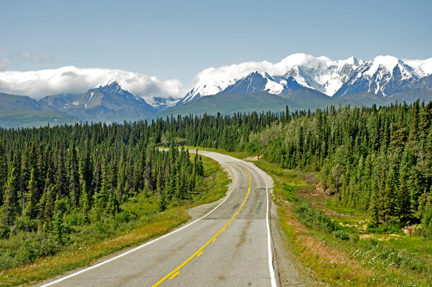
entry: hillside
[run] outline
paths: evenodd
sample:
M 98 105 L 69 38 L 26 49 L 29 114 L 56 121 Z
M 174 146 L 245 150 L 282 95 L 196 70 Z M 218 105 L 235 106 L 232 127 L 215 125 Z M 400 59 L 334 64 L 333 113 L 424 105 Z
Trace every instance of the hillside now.
M 79 120 L 69 115 L 64 114 L 58 112 L 48 111 L 26 110 L 18 109 L 16 110 L 2 110 L 0 113 L 0 127 L 4 128 L 23 127 L 38 127 L 45 126 L 49 124 L 51 126 L 67 124 L 71 125 Z

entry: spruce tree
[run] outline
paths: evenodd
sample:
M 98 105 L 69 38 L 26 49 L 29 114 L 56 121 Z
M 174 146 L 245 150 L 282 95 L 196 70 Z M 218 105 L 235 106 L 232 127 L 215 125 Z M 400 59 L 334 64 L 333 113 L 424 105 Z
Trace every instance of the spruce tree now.
M 15 217 L 18 212 L 18 207 L 17 188 L 19 183 L 18 176 L 16 169 L 14 167 L 9 171 L 7 183 L 5 187 L 3 210 L 4 217 L 3 224 L 9 226 L 13 225 Z
M 75 143 L 73 142 L 71 147 L 69 150 L 69 160 L 68 189 L 68 193 L 70 194 L 70 198 L 73 206 L 76 207 L 79 205 L 80 188 L 79 179 L 79 167 L 76 150 Z
M 4 191 L 6 183 L 7 183 L 7 177 L 8 173 L 7 162 L 6 154 L 4 148 L 4 143 L 0 138 L 0 207 L 3 203 Z
M 36 218 L 37 212 L 37 197 L 36 199 L 37 194 L 39 194 L 37 183 L 35 177 L 35 171 L 34 167 L 31 171 L 31 174 L 29 182 L 27 189 L 28 189 L 26 204 L 25 208 L 24 209 L 24 216 L 28 218 L 28 219 L 32 219 Z
M 63 219 L 62 213 L 59 211 L 57 212 L 56 212 L 55 216 L 52 222 L 52 234 L 55 241 L 60 245 L 64 245 L 64 237 L 65 233 Z

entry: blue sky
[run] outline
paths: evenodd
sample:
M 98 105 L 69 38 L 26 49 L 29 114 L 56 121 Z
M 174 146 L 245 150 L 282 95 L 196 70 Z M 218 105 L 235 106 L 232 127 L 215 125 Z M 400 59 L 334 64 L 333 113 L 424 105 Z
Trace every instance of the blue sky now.
M 81 68 L 97 68 L 118 69 L 146 74 L 162 80 L 178 79 L 186 85 L 191 84 L 194 76 L 203 69 L 248 61 L 264 61 L 277 62 L 291 54 L 300 52 L 318 56 L 327 56 L 334 60 L 347 58 L 353 56 L 365 60 L 370 60 L 379 55 L 392 55 L 400 58 L 423 59 L 432 57 L 432 1 L 377 1 L 257 1 L 253 0 L 245 1 L 193 1 L 189 0 L 177 1 L 106 1 L 0 0 L 0 67 L 4 70 L 24 71 L 56 68 L 71 65 Z

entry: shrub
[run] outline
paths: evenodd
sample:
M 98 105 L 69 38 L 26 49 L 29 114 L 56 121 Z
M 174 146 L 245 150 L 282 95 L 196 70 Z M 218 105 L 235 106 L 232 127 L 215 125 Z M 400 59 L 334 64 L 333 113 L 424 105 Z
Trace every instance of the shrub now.
M 348 233 L 342 230 L 339 230 L 334 232 L 334 236 L 339 239 L 344 240 L 346 241 L 350 239 L 350 237 Z
M 324 232 L 330 233 L 336 230 L 336 226 L 329 216 L 326 215 L 322 212 L 314 209 L 310 204 L 306 202 L 302 202 L 296 209 L 295 211 L 299 218 L 301 222 L 310 228 L 314 228 Z
M 360 239 L 360 236 L 357 234 L 352 234 L 350 237 L 351 241 L 355 242 L 353 243 L 358 243 Z

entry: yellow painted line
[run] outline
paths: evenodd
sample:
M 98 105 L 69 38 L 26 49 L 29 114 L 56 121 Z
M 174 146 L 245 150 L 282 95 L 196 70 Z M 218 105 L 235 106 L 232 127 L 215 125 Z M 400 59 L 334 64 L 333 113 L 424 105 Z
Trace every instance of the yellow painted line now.
M 215 237 L 213 241 L 216 241 L 217 237 L 216 239 Z
M 220 230 L 206 243 L 196 252 L 184 262 L 152 286 L 153 287 L 159 286 L 162 283 L 168 278 L 172 279 L 180 273 L 180 271 L 179 270 L 195 257 L 201 255 L 203 251 L 204 248 L 213 241 L 215 241 L 217 236 L 222 232 L 223 232 L 228 225 L 230 225 L 231 221 L 234 220 L 236 215 L 240 213 L 241 207 L 239 209 L 233 217 L 223 226 L 221 230 Z M 245 168 L 238 164 L 241 167 L 246 171 L 249 177 L 249 181 L 248 190 L 245 198 L 242 204 L 244 205 L 246 202 L 250 193 L 251 183 L 251 176 L 250 174 Z
M 197 255 L 198 257 L 204 252 L 202 251 L 198 254 Z

